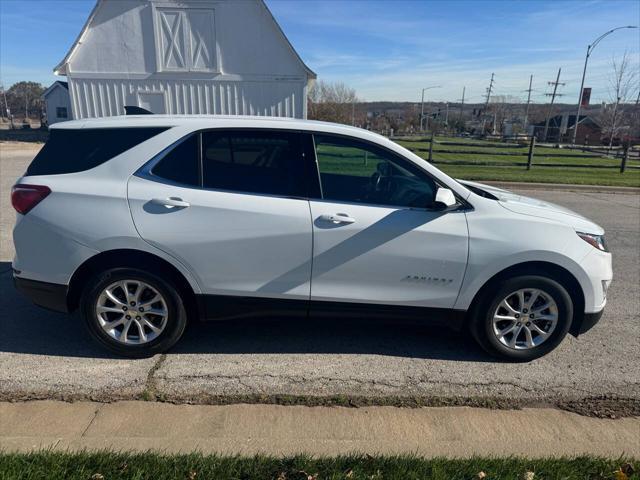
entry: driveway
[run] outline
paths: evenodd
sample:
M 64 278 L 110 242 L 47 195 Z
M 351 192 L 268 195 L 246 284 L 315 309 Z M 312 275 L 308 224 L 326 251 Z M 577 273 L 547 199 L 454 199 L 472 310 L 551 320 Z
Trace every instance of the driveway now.
M 4 143 L 0 147 L 0 272 L 0 399 L 49 398 L 110 400 L 148 398 L 205 403 L 240 401 L 288 401 L 300 397 L 320 397 L 369 399 L 374 403 L 394 403 L 394 399 L 421 398 L 421 402 L 468 403 L 524 401 L 531 403 L 554 403 L 598 397 L 625 397 L 637 405 L 640 400 L 640 201 L 639 195 L 538 190 L 525 193 L 572 208 L 604 226 L 614 258 L 615 278 L 609 294 L 609 304 L 601 321 L 592 331 L 578 339 L 569 336 L 558 349 L 542 359 L 524 365 L 495 362 L 463 335 L 438 329 L 376 322 L 363 318 L 356 322 L 256 321 L 191 326 L 177 347 L 168 354 L 142 360 L 125 360 L 113 356 L 92 345 L 76 318 L 38 309 L 13 290 L 10 269 L 13 247 L 9 234 L 14 215 L 9 202 L 9 188 L 38 150 Z

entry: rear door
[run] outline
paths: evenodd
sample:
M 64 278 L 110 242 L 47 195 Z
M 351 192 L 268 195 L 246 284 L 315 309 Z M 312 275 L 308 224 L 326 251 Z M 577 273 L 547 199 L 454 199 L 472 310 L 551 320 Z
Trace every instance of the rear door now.
M 466 267 L 468 250 L 468 231 L 464 211 L 439 212 L 431 208 L 438 185 L 430 176 L 408 160 L 374 144 L 343 136 L 313 135 L 322 194 L 310 203 L 314 227 L 314 248 L 311 299 L 318 302 L 341 302 L 441 308 L 452 308 L 458 295 Z M 322 303 L 313 303 L 314 308 L 322 308 Z
M 212 130 L 193 134 L 182 141 L 130 179 L 128 195 L 134 222 L 141 236 L 147 241 L 168 253 L 191 269 L 207 297 L 209 317 L 236 316 L 253 313 L 261 308 L 305 311 L 310 295 L 312 232 L 300 140 L 296 133 L 281 131 L 251 130 Z M 276 304 L 268 303 L 272 298 L 286 301 Z

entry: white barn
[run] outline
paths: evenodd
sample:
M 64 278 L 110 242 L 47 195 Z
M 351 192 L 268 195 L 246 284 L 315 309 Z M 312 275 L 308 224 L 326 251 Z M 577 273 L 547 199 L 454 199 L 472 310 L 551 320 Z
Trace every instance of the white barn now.
M 159 114 L 198 114 L 263 115 L 306 118 L 307 89 L 316 76 L 303 62 L 285 36 L 263 0 L 98 0 L 80 34 L 63 60 L 55 67 L 54 73 L 67 76 L 71 111 L 70 118 L 78 119 L 124 114 L 124 105 L 136 105 Z

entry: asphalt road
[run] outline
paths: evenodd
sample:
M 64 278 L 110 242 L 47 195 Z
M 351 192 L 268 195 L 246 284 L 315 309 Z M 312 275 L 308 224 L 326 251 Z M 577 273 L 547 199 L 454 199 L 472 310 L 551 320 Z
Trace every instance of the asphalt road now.
M 458 334 L 432 328 L 369 322 L 365 317 L 357 322 L 255 321 L 191 326 L 176 348 L 170 354 L 142 360 L 123 360 L 104 352 L 88 340 L 77 318 L 49 312 L 33 306 L 13 289 L 10 268 L 13 251 L 10 234 L 14 215 L 9 203 L 9 188 L 37 150 L 0 145 L 0 347 L 0 399 L 49 398 L 88 398 L 107 400 L 150 396 L 177 401 L 217 401 L 226 397 L 266 398 L 273 395 L 449 398 L 472 399 L 482 397 L 552 401 L 562 398 L 577 399 L 606 395 L 640 399 L 640 199 L 639 195 L 539 190 L 524 193 L 561 204 L 579 212 L 604 226 L 614 258 L 614 280 L 604 318 L 592 331 L 578 339 L 569 336 L 555 352 L 529 364 L 498 363 L 487 356 L 467 338 Z

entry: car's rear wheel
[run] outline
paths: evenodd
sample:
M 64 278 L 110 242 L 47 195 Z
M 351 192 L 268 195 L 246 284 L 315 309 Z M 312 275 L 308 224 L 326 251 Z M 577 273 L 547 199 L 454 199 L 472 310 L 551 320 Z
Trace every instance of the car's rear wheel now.
M 480 345 L 491 354 L 504 358 L 520 361 L 529 361 L 544 355 L 558 346 L 568 332 L 573 316 L 573 303 L 567 290 L 559 283 L 547 277 L 534 275 L 512 277 L 497 283 L 489 288 L 489 294 L 484 295 L 474 311 L 475 317 L 472 324 L 472 333 Z
M 105 271 L 91 279 L 81 298 L 81 312 L 90 334 L 101 345 L 118 354 L 131 357 L 144 357 L 165 351 L 175 344 L 182 334 L 186 325 L 187 316 L 179 292 L 173 284 L 152 273 L 132 268 L 116 268 Z

